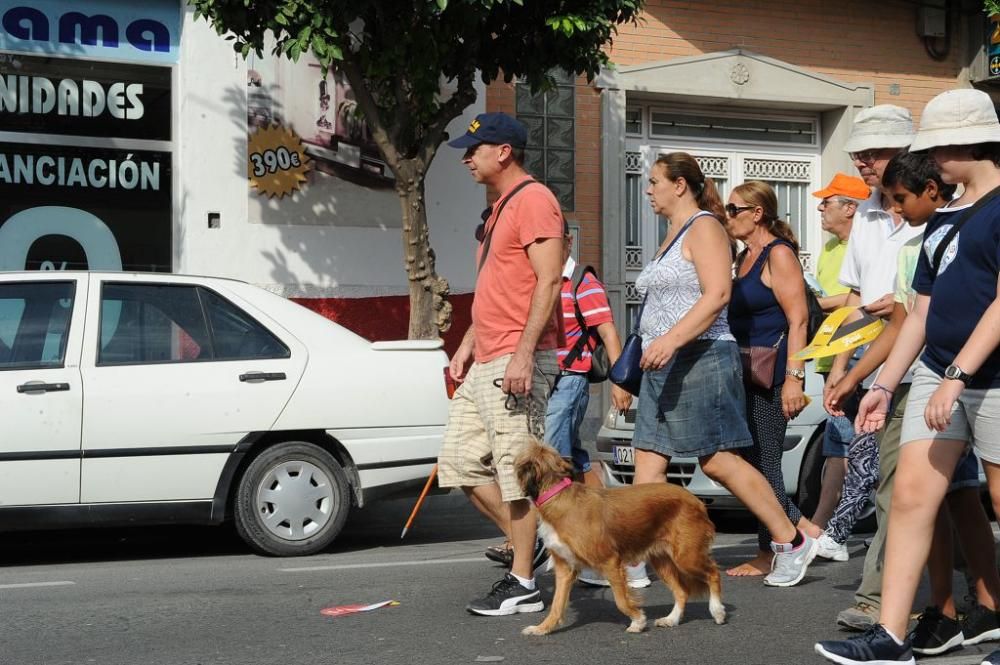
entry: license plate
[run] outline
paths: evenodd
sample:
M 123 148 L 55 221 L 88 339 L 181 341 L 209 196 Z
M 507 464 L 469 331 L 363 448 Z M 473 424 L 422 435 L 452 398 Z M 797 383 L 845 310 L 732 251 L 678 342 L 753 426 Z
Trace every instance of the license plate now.
M 627 465 L 634 466 L 634 448 L 630 446 L 613 446 L 613 453 L 614 463 L 617 465 Z

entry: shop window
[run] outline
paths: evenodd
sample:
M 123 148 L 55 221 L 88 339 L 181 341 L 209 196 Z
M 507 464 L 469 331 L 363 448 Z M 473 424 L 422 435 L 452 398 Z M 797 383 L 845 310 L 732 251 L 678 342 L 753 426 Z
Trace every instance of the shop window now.
M 530 87 L 522 83 L 516 84 L 516 115 L 528 128 L 528 143 L 525 156 L 525 169 L 537 179 L 543 182 L 553 191 L 563 210 L 575 210 L 575 89 L 573 75 L 563 72 L 554 72 L 555 88 L 532 96 Z

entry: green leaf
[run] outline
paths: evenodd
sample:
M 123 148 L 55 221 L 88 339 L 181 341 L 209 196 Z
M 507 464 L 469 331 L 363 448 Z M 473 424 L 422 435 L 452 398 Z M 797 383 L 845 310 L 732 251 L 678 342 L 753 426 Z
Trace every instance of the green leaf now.
M 288 19 L 283 13 L 279 13 L 274 16 L 274 21 L 279 24 L 283 26 L 288 26 Z
M 436 0 L 437 5 L 439 9 L 439 10 L 443 12 L 447 8 L 448 2 L 448 0 Z

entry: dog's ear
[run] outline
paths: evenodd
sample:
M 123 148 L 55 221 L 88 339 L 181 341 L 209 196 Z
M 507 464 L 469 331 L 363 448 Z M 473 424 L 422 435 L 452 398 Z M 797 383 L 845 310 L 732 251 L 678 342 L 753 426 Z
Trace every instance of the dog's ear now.
M 527 496 L 533 499 L 537 498 L 539 492 L 538 481 L 538 468 L 534 457 L 526 453 L 520 456 L 515 465 L 515 472 L 522 490 Z

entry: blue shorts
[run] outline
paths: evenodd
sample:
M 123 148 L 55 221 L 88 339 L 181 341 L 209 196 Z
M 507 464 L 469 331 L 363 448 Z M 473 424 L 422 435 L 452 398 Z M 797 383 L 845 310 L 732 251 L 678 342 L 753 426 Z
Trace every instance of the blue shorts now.
M 979 477 L 979 460 L 970 448 L 958 463 L 947 491 L 950 493 L 957 490 L 971 487 L 978 488 L 980 484 Z
M 723 450 L 735 449 L 754 445 L 746 421 L 746 402 L 737 344 L 733 341 L 711 340 L 697 340 L 680 349 L 666 366 L 643 374 L 633 441 L 634 448 L 651 451 L 670 457 L 702 457 Z
M 562 374 L 558 379 L 554 389 L 549 398 L 546 412 L 544 437 L 545 442 L 557 450 L 561 456 L 571 461 L 576 472 L 588 472 L 591 467 L 589 453 L 583 448 L 579 433 L 589 402 L 589 382 L 585 374 Z
M 860 402 L 862 391 L 858 389 L 843 403 L 844 416 L 828 416 L 825 426 L 822 452 L 825 457 L 847 458 L 849 454 L 849 445 L 856 435 L 854 424 Z M 827 377 L 824 373 L 824 382 Z

